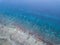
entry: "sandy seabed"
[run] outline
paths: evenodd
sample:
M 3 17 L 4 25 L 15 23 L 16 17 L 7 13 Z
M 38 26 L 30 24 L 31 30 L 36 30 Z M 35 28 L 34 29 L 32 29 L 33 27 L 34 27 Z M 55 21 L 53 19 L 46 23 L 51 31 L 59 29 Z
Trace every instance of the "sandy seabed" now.
M 25 31 L 19 28 L 18 30 L 16 27 L 12 26 L 5 26 L 0 24 L 0 45 L 50 45 L 50 44 L 45 42 L 38 38 L 33 35 L 32 35 L 27 31 Z

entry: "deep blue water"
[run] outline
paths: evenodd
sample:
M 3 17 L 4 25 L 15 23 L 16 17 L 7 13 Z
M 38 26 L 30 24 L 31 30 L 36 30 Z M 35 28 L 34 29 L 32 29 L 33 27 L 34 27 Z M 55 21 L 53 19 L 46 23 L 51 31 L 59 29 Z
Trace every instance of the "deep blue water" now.
M 60 43 L 60 16 L 59 9 L 57 13 L 56 10 L 54 13 L 54 10 L 50 9 L 50 10 L 45 8 L 45 9 L 42 7 L 41 6 L 42 10 L 39 8 L 35 6 L 34 8 L 34 5 L 32 9 L 32 6 L 24 5 L 19 4 L 21 5 L 19 5 L 15 4 L 17 5 L 12 4 L 8 3 L 10 4 L 5 3 L 1 3 L 0 6 L 0 23 L 3 24 L 7 24 L 8 25 L 12 22 L 13 23 L 14 22 L 18 25 L 23 26 L 21 27 L 28 29 L 26 30 L 31 30 L 36 32 L 40 35 L 42 36 L 47 40 L 51 41 L 55 43 Z M 43 11 L 43 9 L 44 9 L 44 10 Z M 48 11 L 47 12 L 47 10 L 48 10 Z M 51 11 L 52 11 L 52 12 L 51 13 Z

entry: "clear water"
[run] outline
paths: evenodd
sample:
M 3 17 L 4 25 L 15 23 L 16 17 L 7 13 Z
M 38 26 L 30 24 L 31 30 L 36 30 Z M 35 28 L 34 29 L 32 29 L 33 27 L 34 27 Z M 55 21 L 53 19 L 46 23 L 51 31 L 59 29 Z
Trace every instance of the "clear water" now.
M 1 3 L 0 6 L 0 23 L 2 24 L 9 25 L 13 23 L 17 24 L 18 25 L 23 27 L 24 28 L 25 28 L 30 31 L 36 32 L 41 36 L 45 39 L 43 40 L 49 41 L 54 43 L 58 43 L 56 44 L 60 43 L 60 20 L 59 15 L 55 16 L 56 15 L 52 15 L 52 13 L 48 13 L 47 15 L 46 11 L 38 11 L 37 9 L 33 9 L 27 6 L 23 5 L 24 6 L 20 5 L 14 5 L 14 6 L 11 4 L 5 4 Z M 2 4 L 2 5 L 1 6 L 1 4 Z M 54 14 L 54 13 L 53 12 L 53 14 Z M 56 13 L 55 12 L 55 14 L 56 14 Z

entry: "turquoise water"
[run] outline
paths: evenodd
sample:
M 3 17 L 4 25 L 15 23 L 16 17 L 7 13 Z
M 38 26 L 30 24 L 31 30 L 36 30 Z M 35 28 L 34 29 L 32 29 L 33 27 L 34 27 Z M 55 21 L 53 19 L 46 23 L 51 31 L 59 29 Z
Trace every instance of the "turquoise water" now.
M 0 4 L 0 23 L 5 25 L 9 25 L 13 23 L 14 23 L 30 31 L 36 32 L 41 36 L 47 41 L 49 41 L 55 43 L 60 43 L 60 18 L 54 16 L 50 16 L 50 14 L 47 14 L 43 12 L 38 13 L 37 8 L 35 11 L 32 9 L 28 9 L 27 7 L 23 7 L 22 5 L 22 7 L 9 5 L 3 5 L 1 6 Z

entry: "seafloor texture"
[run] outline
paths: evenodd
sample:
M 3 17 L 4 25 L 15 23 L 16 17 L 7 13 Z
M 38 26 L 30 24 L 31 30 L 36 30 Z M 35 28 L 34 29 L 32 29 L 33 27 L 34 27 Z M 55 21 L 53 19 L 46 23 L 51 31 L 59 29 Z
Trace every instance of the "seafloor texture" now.
M 32 16 L 20 15 L 11 15 L 13 16 L 9 15 L 5 15 L 1 14 L 0 17 L 0 44 L 3 45 L 59 45 L 60 44 L 60 40 L 59 35 L 56 34 L 58 33 L 53 31 L 53 24 L 52 26 L 51 24 L 52 27 L 48 27 L 51 26 L 49 24 L 51 23 L 47 24 L 48 23 L 44 24 L 46 22 L 41 22 L 43 21 L 37 18 Z M 54 27 L 54 29 L 57 29 L 57 27 Z M 19 30 L 20 32 L 18 32 Z M 17 31 L 17 32 L 16 33 L 16 31 Z M 22 31 L 23 32 L 21 32 L 21 31 Z M 11 38 L 11 39 L 10 40 L 10 38 Z M 3 42 L 3 43 L 2 44 L 2 42 Z
M 25 31 L 20 28 L 18 28 L 14 26 L 10 27 L 12 26 L 8 26 L 2 25 L 0 23 L 0 45 L 52 45 L 52 44 L 48 42 L 44 42 L 44 41 L 33 35 L 32 35 L 27 31 Z
M 17 5 L 17 4 L 13 6 L 12 4 L 7 4 L 5 1 L 4 5 L 2 2 L 0 5 L 0 45 L 60 45 L 60 18 L 58 18 L 54 16 L 50 16 L 50 14 L 47 14 L 42 11 L 43 12 L 39 11 L 38 13 L 37 9 L 33 9 L 32 7 L 32 9 L 30 8 L 26 5 Z

